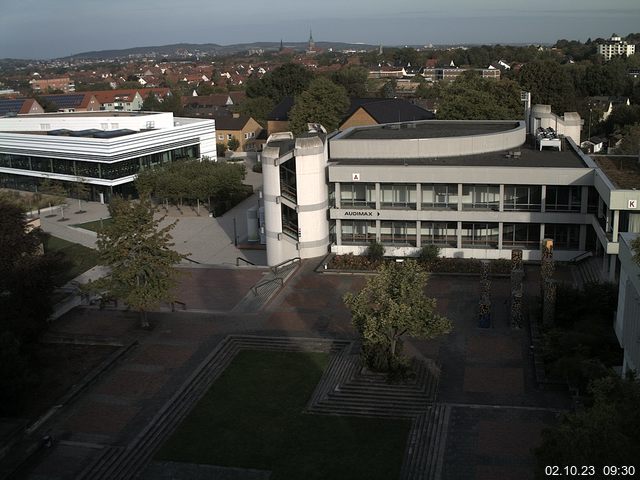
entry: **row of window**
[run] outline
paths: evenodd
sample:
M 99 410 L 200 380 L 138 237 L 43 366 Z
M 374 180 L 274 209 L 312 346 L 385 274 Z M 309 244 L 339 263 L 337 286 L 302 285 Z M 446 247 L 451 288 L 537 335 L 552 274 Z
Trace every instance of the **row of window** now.
M 446 209 L 457 210 L 461 199 L 462 209 L 499 210 L 500 204 L 500 185 L 463 185 L 461 198 L 457 184 L 428 184 L 422 185 L 419 199 L 416 184 L 380 184 L 380 208 L 389 208 L 416 209 L 418 202 L 425 209 Z M 504 185 L 503 207 L 504 211 L 542 211 L 542 186 L 537 186 Z M 546 211 L 559 211 L 580 212 L 582 199 L 582 186 L 547 186 L 544 204 Z M 376 208 L 376 191 L 375 184 L 369 183 L 340 184 L 340 208 Z M 597 194 L 594 190 L 588 197 L 589 211 L 597 210 Z
M 461 222 L 461 247 L 466 248 L 498 248 L 500 232 L 498 223 L 486 222 Z M 519 223 L 503 223 L 502 228 L 502 248 L 537 249 L 540 244 L 541 232 L 541 224 Z M 408 246 L 416 246 L 418 231 L 416 222 L 398 221 L 380 221 L 379 241 L 385 245 Z M 421 245 L 433 244 L 442 247 L 458 247 L 458 222 L 420 222 L 420 235 Z M 375 221 L 355 221 L 342 220 L 340 232 L 342 245 L 365 245 L 378 239 L 378 231 Z M 553 239 L 556 249 L 575 250 L 579 249 L 579 225 L 546 224 L 544 228 L 544 236 Z
M 158 165 L 184 159 L 194 159 L 199 157 L 199 145 L 183 147 L 164 152 L 152 154 L 112 163 L 92 162 L 52 158 L 5 154 L 0 153 L 0 167 L 36 171 L 46 173 L 55 173 L 76 176 L 86 178 L 116 179 L 136 174 L 140 170 Z

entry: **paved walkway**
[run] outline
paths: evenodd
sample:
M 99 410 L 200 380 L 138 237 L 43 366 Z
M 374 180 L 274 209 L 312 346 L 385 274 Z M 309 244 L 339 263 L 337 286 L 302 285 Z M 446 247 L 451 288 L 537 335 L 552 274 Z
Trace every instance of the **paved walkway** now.
M 76 309 L 51 327 L 60 334 L 118 337 L 126 341 L 137 340 L 140 344 L 87 390 L 85 394 L 42 428 L 60 440 L 56 447 L 33 459 L 34 466 L 27 478 L 44 479 L 71 479 L 97 457 L 104 446 L 126 446 L 144 428 L 184 381 L 226 335 L 233 333 L 247 333 L 282 336 L 318 336 L 334 338 L 353 338 L 355 334 L 341 298 L 346 291 L 357 291 L 365 281 L 362 276 L 315 274 L 315 262 L 307 261 L 274 300 L 259 314 L 232 314 L 233 306 L 247 291 L 257 272 L 251 270 L 219 269 L 206 278 L 192 277 L 193 285 L 185 287 L 195 299 L 210 307 L 215 302 L 220 313 L 155 313 L 150 315 L 153 331 L 138 330 L 136 316 L 129 312 Z M 432 276 L 426 292 L 438 299 L 438 309 L 452 319 L 455 330 L 448 336 L 432 341 L 406 341 L 406 352 L 434 359 L 442 368 L 438 401 L 447 404 L 452 412 L 445 427 L 447 439 L 443 458 L 442 479 L 532 478 L 532 448 L 538 444 L 542 428 L 554 420 L 557 409 L 568 406 L 562 396 L 538 390 L 534 384 L 527 329 L 513 331 L 508 326 L 504 301 L 508 292 L 508 279 L 493 279 L 493 326 L 489 329 L 477 328 L 475 315 L 479 293 L 479 277 Z M 535 288 L 534 276 L 528 272 L 527 288 Z M 205 285 L 199 292 L 194 290 L 200 282 Z

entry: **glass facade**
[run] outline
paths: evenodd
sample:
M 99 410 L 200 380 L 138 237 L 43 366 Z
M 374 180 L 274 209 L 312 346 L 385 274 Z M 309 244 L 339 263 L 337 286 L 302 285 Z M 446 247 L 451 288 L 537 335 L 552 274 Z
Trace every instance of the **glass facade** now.
M 382 208 L 393 208 L 416 209 L 416 184 L 381 184 L 380 189 L 380 204 Z
M 422 197 L 421 202 L 423 209 L 447 209 L 458 210 L 458 184 L 421 184 Z
M 376 240 L 376 221 L 361 221 L 353 220 L 355 221 L 343 220 L 341 223 L 341 238 L 342 244 L 349 245 L 361 245 L 368 244 Z
M 429 222 L 421 221 L 421 244 L 424 245 L 431 245 L 430 244 L 442 247 L 457 247 L 457 222 Z
M 578 186 L 547 186 L 546 190 L 545 207 L 546 211 L 559 211 L 580 212 L 581 208 L 581 197 L 582 187 Z
M 499 210 L 500 196 L 500 189 L 499 185 L 463 185 L 463 194 L 462 199 L 463 209 L 482 210 Z
M 472 223 L 462 222 L 462 248 L 487 248 L 494 249 L 498 248 L 498 240 L 499 232 L 498 223 L 488 223 L 482 222 Z
M 412 246 L 416 246 L 416 222 L 398 221 L 382 221 L 380 224 L 380 237 L 383 244 L 391 245 Z
M 174 161 L 199 158 L 199 145 L 183 147 L 167 151 L 115 162 L 92 162 L 77 160 L 7 154 L 0 153 L 0 167 L 34 171 L 45 173 L 54 173 L 81 177 L 89 179 L 94 178 L 112 180 L 132 175 L 143 169 Z
M 341 183 L 340 198 L 340 204 L 342 208 L 375 208 L 376 204 L 376 197 L 375 184 L 367 183 Z
M 550 224 L 545 224 L 545 237 L 553 239 L 554 243 L 554 249 L 565 250 L 579 250 L 579 237 L 580 225 Z
M 503 248 L 537 249 L 540 244 L 540 224 L 519 223 L 509 224 L 503 224 L 502 241 Z
M 505 211 L 541 211 L 541 196 L 542 188 L 541 186 L 511 185 L 505 185 L 504 190 L 504 200 L 503 205 Z

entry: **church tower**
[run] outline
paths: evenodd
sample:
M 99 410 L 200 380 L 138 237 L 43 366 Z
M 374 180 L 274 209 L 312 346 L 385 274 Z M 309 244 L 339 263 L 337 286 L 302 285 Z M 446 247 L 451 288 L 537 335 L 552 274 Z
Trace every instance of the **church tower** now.
M 315 47 L 315 43 L 313 39 L 312 32 L 310 29 L 310 35 L 308 43 L 307 53 L 309 54 L 316 53 Z

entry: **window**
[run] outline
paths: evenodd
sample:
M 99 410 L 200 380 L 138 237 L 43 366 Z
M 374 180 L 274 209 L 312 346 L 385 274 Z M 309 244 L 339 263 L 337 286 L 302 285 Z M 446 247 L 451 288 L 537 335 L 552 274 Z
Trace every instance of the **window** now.
M 547 186 L 546 190 L 545 209 L 548 211 L 567 211 L 580 212 L 581 206 L 581 186 Z
M 227 140 L 232 140 L 233 136 L 232 134 L 227 134 Z
M 498 248 L 498 223 L 466 223 L 462 223 L 462 248 Z
M 341 183 L 340 200 L 341 208 L 375 208 L 375 184 L 359 183 Z
M 119 124 L 117 123 L 111 123 L 111 125 L 110 126 L 112 130 L 115 130 L 119 128 Z
M 554 224 L 545 224 L 545 237 L 554 239 L 554 249 L 567 250 L 579 250 L 579 231 L 580 229 L 578 225 Z
M 421 224 L 421 245 L 435 245 L 443 247 L 457 247 L 457 222 L 423 222 Z
M 381 241 L 384 244 L 396 245 L 415 246 L 416 244 L 416 222 L 394 221 L 382 221 L 380 229 Z
M 50 124 L 40 124 L 40 129 L 46 131 L 50 130 Z
M 513 224 L 508 224 L 504 223 L 503 228 L 502 241 L 503 247 L 510 248 L 537 249 L 540 244 L 540 225 L 538 224 L 519 223 Z
M 218 135 L 218 140 L 224 140 L 224 135 Z
M 426 184 L 421 186 L 422 192 L 422 207 L 425 209 L 450 209 L 457 210 L 458 204 L 458 184 Z
M 506 185 L 504 189 L 504 211 L 541 211 L 541 186 L 512 186 Z
M 293 209 L 283 204 L 282 207 L 282 225 L 283 233 L 296 240 L 298 240 L 299 235 L 298 218 L 297 212 Z
M 376 240 L 376 225 L 375 221 L 356 221 L 342 220 L 341 225 L 341 236 L 342 244 L 349 245 L 366 245 Z
M 380 187 L 381 199 L 380 199 L 382 207 L 400 208 L 416 208 L 416 186 L 413 184 L 382 184 Z
M 462 199 L 463 209 L 495 210 L 499 209 L 499 185 L 463 185 L 463 197 Z

